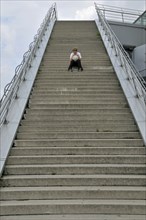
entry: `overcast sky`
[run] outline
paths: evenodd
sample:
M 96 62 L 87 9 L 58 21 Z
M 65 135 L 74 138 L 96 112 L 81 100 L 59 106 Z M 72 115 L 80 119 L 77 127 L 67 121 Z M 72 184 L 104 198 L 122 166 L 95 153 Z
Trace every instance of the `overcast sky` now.
M 49 8 L 53 3 L 54 1 L 40 1 L 26 0 L 24 1 L 20 0 L 14 1 L 16 0 L 1 0 L 1 93 L 5 85 L 10 82 L 14 74 L 14 70 L 17 65 L 21 63 L 23 54 L 28 50 L 28 46 L 33 40 L 33 36 L 35 35 Z M 94 1 L 79 1 L 75 0 L 73 1 L 67 0 L 69 1 L 57 1 L 58 17 L 59 20 L 76 20 L 95 19 L 96 15 L 94 7 Z M 98 0 L 95 2 L 102 4 L 113 6 L 123 7 L 133 9 L 145 10 L 145 0 L 114 0 L 116 1 L 108 0 Z

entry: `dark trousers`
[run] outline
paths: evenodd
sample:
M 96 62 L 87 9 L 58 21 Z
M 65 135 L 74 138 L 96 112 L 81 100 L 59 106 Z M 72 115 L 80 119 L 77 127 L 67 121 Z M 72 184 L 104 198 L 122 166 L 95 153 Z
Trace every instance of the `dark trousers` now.
M 83 68 L 81 64 L 81 60 L 77 60 L 77 61 L 72 60 L 70 63 L 69 68 L 68 66 L 68 70 L 72 69 L 73 67 L 77 67 L 79 71 L 80 68 L 82 71 Z

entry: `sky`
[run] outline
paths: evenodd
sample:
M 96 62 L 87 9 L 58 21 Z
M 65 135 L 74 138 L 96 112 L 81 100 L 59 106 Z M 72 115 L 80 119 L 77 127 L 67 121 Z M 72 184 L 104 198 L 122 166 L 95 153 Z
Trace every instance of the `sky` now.
M 9 83 L 14 75 L 16 66 L 20 64 L 22 60 L 23 55 L 28 49 L 29 44 L 33 41 L 33 38 L 41 24 L 48 10 L 54 1 L 24 0 L 1 0 L 1 44 L 1 65 L 0 84 L 1 88 L 0 92 L 2 97 L 4 86 Z M 58 20 L 92 20 L 96 18 L 96 15 L 94 7 L 94 1 L 80 1 L 76 0 L 72 1 L 58 1 L 59 0 L 55 1 L 57 4 Z M 115 6 L 133 9 L 146 10 L 145 5 L 145 0 L 96 0 L 97 3 L 106 5 Z

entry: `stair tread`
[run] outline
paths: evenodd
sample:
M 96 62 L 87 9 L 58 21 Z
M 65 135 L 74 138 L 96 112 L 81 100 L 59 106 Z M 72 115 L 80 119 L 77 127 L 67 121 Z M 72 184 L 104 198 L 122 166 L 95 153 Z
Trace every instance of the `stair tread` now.
M 74 191 L 93 191 L 91 190 L 100 191 L 98 190 L 105 191 L 123 191 L 146 191 L 146 187 L 142 186 L 135 186 L 137 187 L 131 186 L 59 186 L 61 187 L 57 186 L 51 187 L 53 186 L 48 187 L 44 187 L 38 186 L 40 187 L 7 187 L 1 188 L 1 192 L 18 191 L 22 192 L 29 191 L 61 191 L 65 190 L 65 191 L 69 190 Z
M 15 175 L 3 176 L 2 179 L 23 179 L 25 178 L 30 179 L 35 178 L 39 179 L 43 178 L 47 179 L 52 178 L 54 179 L 59 178 L 59 179 L 66 178 L 73 178 L 71 179 L 80 178 L 107 178 L 105 179 L 114 178 L 119 178 L 117 179 L 124 178 L 133 178 L 140 179 L 138 178 L 146 179 L 146 175 L 142 174 L 144 175 L 137 175 L 133 174 L 129 175 L 125 174 L 124 175 L 118 174 L 119 175 L 115 174 L 102 174 L 84 175 L 86 174 L 82 175 L 68 175 L 70 174 L 62 175 L 41 175 L 43 174 L 35 175 L 26 175 L 22 174 L 24 175 Z
M 138 157 L 143 158 L 141 157 L 146 158 L 146 155 L 111 155 L 113 154 L 107 155 L 101 154 L 99 155 L 91 155 L 93 156 L 89 155 L 39 155 L 33 156 L 35 155 L 29 156 L 31 155 L 26 156 L 22 155 L 23 156 L 11 156 L 10 154 L 9 158 L 41 158 L 39 157 L 44 158 L 60 158 L 64 157 L 69 158 L 71 157 L 76 158 L 100 158 L 100 157 L 107 158 L 115 157 L 116 158 L 124 158 L 122 157 L 129 158 L 134 158 Z
M 54 220 L 77 220 L 75 219 L 82 220 L 98 220 L 96 219 L 103 220 L 145 220 L 145 215 L 112 215 L 113 214 L 109 215 L 94 214 L 86 215 L 84 214 L 80 215 L 76 214 L 64 215 L 48 215 L 44 214 L 46 215 L 21 215 L 21 220 Z M 1 216 L 1 220 L 20 220 L 20 216 Z
M 75 205 L 73 204 L 80 205 L 118 205 L 130 205 L 145 206 L 145 200 L 100 200 L 102 199 L 98 200 L 92 199 L 93 200 L 83 199 L 79 200 L 79 199 L 77 200 L 36 200 L 18 201 L 1 201 L 0 204 L 1 207 L 6 205 L 11 206 L 20 206 L 27 205 L 25 206 L 41 204 L 42 205 Z
M 11 168 L 9 167 L 14 168 L 32 167 L 36 168 L 34 167 L 60 167 L 58 168 L 62 167 L 66 168 L 77 167 L 98 167 L 96 168 L 101 167 L 125 167 L 129 168 L 127 167 L 145 167 L 146 169 L 146 165 L 144 164 L 145 165 L 141 164 L 110 164 L 106 163 L 108 164 L 38 164 L 26 165 L 28 164 L 24 165 L 6 165 L 6 168 Z

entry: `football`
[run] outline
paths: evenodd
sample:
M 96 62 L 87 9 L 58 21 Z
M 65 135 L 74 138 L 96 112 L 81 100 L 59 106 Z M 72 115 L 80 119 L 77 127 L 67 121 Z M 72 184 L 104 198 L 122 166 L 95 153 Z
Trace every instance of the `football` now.
M 74 55 L 72 59 L 75 61 L 79 60 L 78 59 L 78 56 L 76 55 Z

